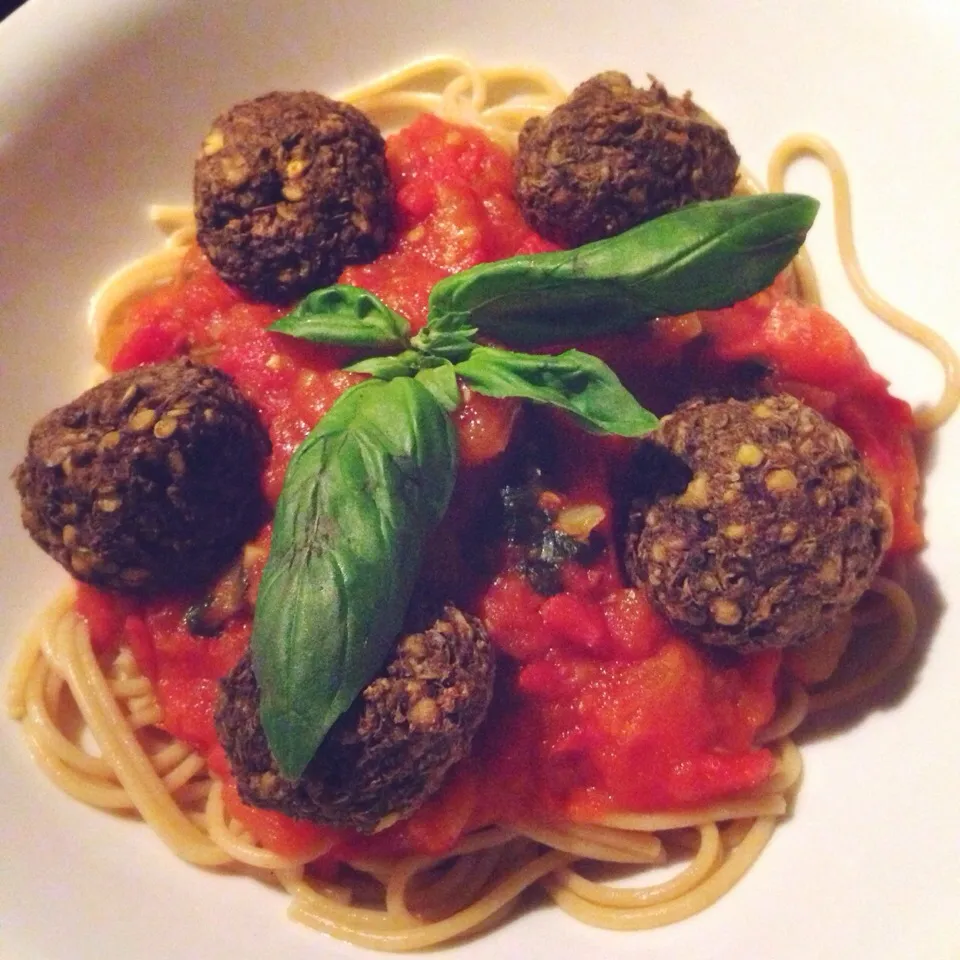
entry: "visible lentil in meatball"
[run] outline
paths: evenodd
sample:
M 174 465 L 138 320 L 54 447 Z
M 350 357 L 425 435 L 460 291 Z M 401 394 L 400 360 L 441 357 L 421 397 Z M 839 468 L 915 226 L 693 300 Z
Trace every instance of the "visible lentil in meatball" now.
M 368 832 L 414 812 L 440 786 L 449 768 L 469 752 L 471 742 L 485 715 L 492 695 L 495 663 L 494 650 L 480 621 L 449 605 L 429 629 L 402 637 L 383 671 L 361 693 L 348 712 L 335 723 L 302 776 L 294 781 L 282 776 L 269 749 L 259 717 L 260 692 L 249 654 L 244 656 L 230 675 L 221 682 L 221 695 L 216 714 L 216 726 L 244 802 L 279 811 L 296 818 Z
M 257 299 L 285 303 L 335 282 L 345 265 L 372 261 L 387 245 L 393 226 L 393 194 L 386 166 L 384 141 L 376 127 L 357 109 L 314 92 L 275 92 L 238 104 L 215 119 L 196 160 L 194 190 L 199 244 L 221 277 Z
M 691 401 L 663 420 L 647 451 L 648 463 L 659 459 L 659 481 L 666 479 L 668 492 L 645 491 L 633 508 L 625 561 L 633 582 L 646 584 L 651 600 L 674 626 L 706 643 L 746 650 L 798 644 L 825 630 L 840 614 L 849 611 L 870 585 L 892 536 L 892 514 L 846 433 L 789 394 L 743 400 Z
M 13 475 L 21 498 L 22 521 L 34 540 L 76 578 L 109 590 L 139 595 L 201 585 L 208 581 L 236 552 L 264 519 L 259 477 L 270 442 L 256 412 L 222 371 L 183 359 L 129 370 L 114 376 L 40 419 L 29 436 L 27 455 Z
M 517 197 L 527 222 L 544 237 L 569 247 L 608 237 L 691 202 L 730 196 L 736 183 L 739 158 L 724 130 L 693 102 L 688 92 L 682 99 L 669 95 L 663 85 L 651 78 L 650 88 L 636 88 L 625 74 L 611 71 L 599 74 L 578 86 L 566 101 L 546 117 L 528 119 L 520 134 L 515 164 Z

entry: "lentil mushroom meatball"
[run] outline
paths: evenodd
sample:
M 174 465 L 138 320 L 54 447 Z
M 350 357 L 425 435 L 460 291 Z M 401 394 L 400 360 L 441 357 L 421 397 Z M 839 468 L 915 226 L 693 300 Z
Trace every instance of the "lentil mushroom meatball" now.
M 892 514 L 847 435 L 812 409 L 787 394 L 745 400 L 691 401 L 663 420 L 647 451 L 648 463 L 660 459 L 660 481 L 670 488 L 658 497 L 647 491 L 635 503 L 627 545 L 626 566 L 635 583 L 644 583 L 654 604 L 677 628 L 706 643 L 746 650 L 793 645 L 808 640 L 854 606 L 876 573 L 892 535 Z
M 293 817 L 368 833 L 394 820 L 409 816 L 439 787 L 450 767 L 467 754 L 492 697 L 495 661 L 494 650 L 480 621 L 448 605 L 429 629 L 402 637 L 382 672 L 362 691 L 350 709 L 335 723 L 302 776 L 294 781 L 282 776 L 269 749 L 259 717 L 260 692 L 248 653 L 221 683 L 221 695 L 216 714 L 216 727 L 244 801 L 256 806 L 278 810 Z
M 287 303 L 336 280 L 345 265 L 371 261 L 387 246 L 393 225 L 392 190 L 386 166 L 384 141 L 376 127 L 356 108 L 312 92 L 275 92 L 238 104 L 215 119 L 196 160 L 194 190 L 199 244 L 221 277 L 257 299 Z
M 683 98 L 670 96 L 663 85 L 652 78 L 648 89 L 634 87 L 627 75 L 611 71 L 594 76 L 577 87 L 566 101 L 546 117 L 528 119 L 520 134 L 515 165 L 517 198 L 529 224 L 547 239 L 571 247 L 608 237 L 688 203 L 730 196 L 736 183 L 739 158 L 724 130 L 693 102 L 688 92 Z
M 34 540 L 76 578 L 109 590 L 139 595 L 200 585 L 210 579 L 255 531 L 264 517 L 259 476 L 270 442 L 254 409 L 220 370 L 182 359 L 121 372 L 42 418 L 31 431 L 26 457 L 13 474 L 21 499 L 22 521 Z

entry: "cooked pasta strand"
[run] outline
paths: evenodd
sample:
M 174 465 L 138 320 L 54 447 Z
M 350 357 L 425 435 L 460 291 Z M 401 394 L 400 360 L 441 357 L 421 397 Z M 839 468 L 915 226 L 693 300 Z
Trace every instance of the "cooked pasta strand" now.
M 551 879 L 546 882 L 548 893 L 557 905 L 567 913 L 590 925 L 619 930 L 638 930 L 651 928 L 677 922 L 705 909 L 730 889 L 756 860 L 771 837 L 776 824 L 776 817 L 759 817 L 741 842 L 714 871 L 709 873 L 691 889 L 669 900 L 639 906 L 610 908 L 598 905 L 580 895 L 571 888 Z
M 769 162 L 768 179 L 771 191 L 783 191 L 786 171 L 796 158 L 805 155 L 816 156 L 827 169 L 832 185 L 836 237 L 842 264 L 850 284 L 866 307 L 885 323 L 921 345 L 933 354 L 944 369 L 944 387 L 940 398 L 933 406 L 916 411 L 915 418 L 918 428 L 929 431 L 943 424 L 955 411 L 960 400 L 960 358 L 946 339 L 928 326 L 919 322 L 881 297 L 867 281 L 859 262 L 853 236 L 851 195 L 848 176 L 841 157 L 831 143 L 816 134 L 800 133 L 788 137 L 778 145 Z

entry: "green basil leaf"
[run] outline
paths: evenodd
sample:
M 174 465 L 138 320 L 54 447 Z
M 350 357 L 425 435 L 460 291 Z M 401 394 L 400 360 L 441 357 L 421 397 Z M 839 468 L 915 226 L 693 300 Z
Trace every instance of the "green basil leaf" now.
M 381 351 L 397 350 L 408 346 L 409 325 L 405 318 L 388 307 L 374 295 L 364 289 L 347 285 L 335 285 L 312 292 L 288 314 L 273 323 L 268 330 L 314 342 Z
M 568 251 L 522 256 L 480 265 L 441 280 L 430 293 L 428 325 L 418 336 L 429 338 L 430 328 L 453 329 L 473 326 L 485 335 L 509 344 L 542 345 L 624 331 L 655 317 L 727 306 L 768 286 L 799 250 L 818 209 L 817 201 L 804 195 L 764 194 L 688 205 L 617 235 Z
M 344 392 L 297 450 L 289 465 L 275 515 L 270 552 L 259 589 L 251 642 L 254 668 L 261 688 L 261 719 L 271 751 L 285 777 L 301 775 L 333 723 L 380 670 L 398 636 L 421 565 L 424 544 L 447 508 L 456 473 L 456 440 L 449 418 L 428 390 L 409 377 L 388 381 L 370 379 Z
M 448 359 L 424 357 L 426 364 L 415 376 L 416 381 L 429 390 L 440 405 L 448 412 L 454 411 L 460 403 L 460 393 L 454 366 Z
M 608 366 L 596 357 L 576 350 L 569 350 L 555 356 L 520 353 L 478 345 L 468 359 L 454 366 L 456 373 L 470 387 L 480 393 L 496 397 L 517 397 L 555 406 L 572 413 L 587 430 L 633 437 L 642 436 L 657 427 L 657 418 L 638 403 Z
M 404 376 L 413 377 L 420 368 L 422 360 L 422 355 L 413 350 L 407 350 L 395 355 L 370 357 L 354 363 L 344 368 L 348 371 L 368 374 L 379 379 L 388 380 Z

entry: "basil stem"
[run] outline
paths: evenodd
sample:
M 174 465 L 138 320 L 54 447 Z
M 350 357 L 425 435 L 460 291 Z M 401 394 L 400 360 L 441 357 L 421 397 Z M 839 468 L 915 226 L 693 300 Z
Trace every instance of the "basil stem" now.
M 617 235 L 568 251 L 522 256 L 480 265 L 441 280 L 430 293 L 428 326 L 418 337 L 430 337 L 430 327 L 453 330 L 470 326 L 507 344 L 543 345 L 624 331 L 654 317 L 727 306 L 768 286 L 799 250 L 818 209 L 817 201 L 804 195 L 766 194 L 688 205 Z
M 388 381 L 371 379 L 349 389 L 339 398 L 297 450 L 288 467 L 275 515 L 270 551 L 258 593 L 251 643 L 254 667 L 261 689 L 261 720 L 271 750 L 283 775 L 293 778 L 302 774 L 328 730 L 381 668 L 399 634 L 420 568 L 423 547 L 448 506 L 456 471 L 456 438 L 449 418 L 430 392 L 413 378 L 403 377 Z
M 475 336 L 478 332 L 477 328 L 470 323 L 467 316 L 448 314 L 429 318 L 427 323 L 411 340 L 411 346 L 416 350 L 426 354 L 444 357 L 454 362 L 465 359 L 473 349 Z
M 555 356 L 520 353 L 478 345 L 468 358 L 453 368 L 458 376 L 470 387 L 480 393 L 496 397 L 517 397 L 551 405 L 570 412 L 587 430 L 633 437 L 641 436 L 656 428 L 658 421 L 655 415 L 644 409 L 623 386 L 613 371 L 597 357 L 575 350 L 569 350 Z
M 272 324 L 268 330 L 315 342 L 387 352 L 403 349 L 408 345 L 409 325 L 405 318 L 388 307 L 379 299 L 364 289 L 347 285 L 335 285 L 312 292 L 289 313 Z

